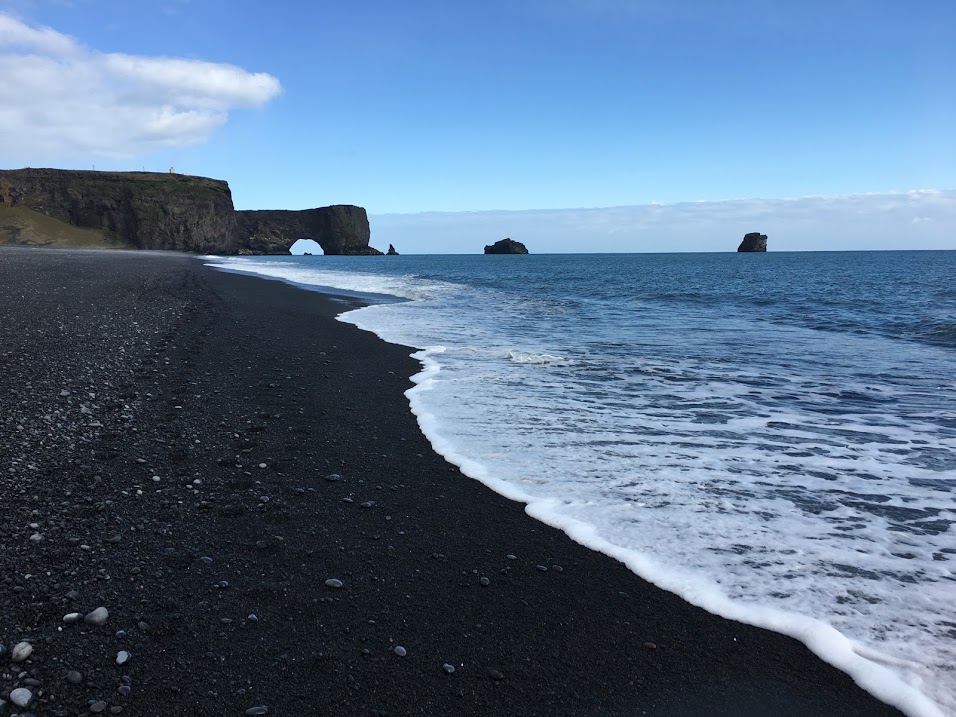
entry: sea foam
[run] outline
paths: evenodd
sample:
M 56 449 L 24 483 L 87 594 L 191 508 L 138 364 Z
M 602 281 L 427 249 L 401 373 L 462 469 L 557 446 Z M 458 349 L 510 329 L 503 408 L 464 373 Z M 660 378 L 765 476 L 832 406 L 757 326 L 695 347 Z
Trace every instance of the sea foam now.
M 400 263 L 347 262 L 314 266 L 300 260 L 215 260 L 222 267 L 332 290 L 403 297 L 404 303 L 374 304 L 339 317 L 395 343 L 416 347 L 423 369 L 408 394 L 412 411 L 437 452 L 495 491 L 526 504 L 529 515 L 564 531 L 575 541 L 616 558 L 646 579 L 713 613 L 794 636 L 876 696 L 915 717 L 956 713 L 956 651 L 951 638 L 954 610 L 956 428 L 951 411 L 956 362 L 948 348 L 906 339 L 903 320 L 897 336 L 885 335 L 894 322 L 880 296 L 870 299 L 874 317 L 861 310 L 862 298 L 846 285 L 840 289 L 852 306 L 841 313 L 840 300 L 786 276 L 723 276 L 737 265 L 674 258 L 615 260 L 534 257 L 504 276 L 491 275 L 479 261 L 402 257 Z M 800 281 L 827 281 L 828 263 L 803 267 Z M 906 284 L 882 263 L 886 287 Z M 727 305 L 727 297 L 748 307 L 749 316 Z M 929 282 L 933 267 L 918 272 Z

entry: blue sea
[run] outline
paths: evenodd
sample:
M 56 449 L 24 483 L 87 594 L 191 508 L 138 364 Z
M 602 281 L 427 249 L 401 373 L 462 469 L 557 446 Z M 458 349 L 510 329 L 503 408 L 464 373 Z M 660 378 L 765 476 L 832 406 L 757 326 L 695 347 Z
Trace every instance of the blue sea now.
M 212 265 L 291 282 L 311 289 L 363 297 L 372 304 L 340 317 L 391 342 L 415 347 L 423 367 L 407 397 L 422 429 L 437 451 L 493 490 L 526 503 L 529 515 L 564 530 L 576 541 L 620 559 L 638 575 L 712 612 L 793 635 L 875 695 L 918 717 L 956 713 L 956 251 L 826 253 L 336 257 L 208 258 Z

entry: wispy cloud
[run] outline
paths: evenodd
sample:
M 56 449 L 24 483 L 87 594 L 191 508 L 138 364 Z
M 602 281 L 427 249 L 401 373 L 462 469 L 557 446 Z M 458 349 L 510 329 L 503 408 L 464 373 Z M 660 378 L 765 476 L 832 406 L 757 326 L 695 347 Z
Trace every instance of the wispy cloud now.
M 745 233 L 756 230 L 769 235 L 770 251 L 889 249 L 956 249 L 956 190 L 918 190 L 901 192 L 773 199 L 749 199 L 713 202 L 691 202 L 602 208 L 372 215 L 372 244 L 385 247 L 392 242 L 401 253 L 480 253 L 484 245 L 507 236 L 525 243 L 532 252 L 626 252 L 733 251 Z
M 53 29 L 28 25 L 5 13 L 0 13 L 0 140 L 0 155 L 6 163 L 29 162 L 42 158 L 59 160 L 103 157 L 128 158 L 159 149 L 203 142 L 227 120 L 230 110 L 262 106 L 281 92 L 280 82 L 270 74 L 249 72 L 236 66 L 198 60 L 98 52 Z

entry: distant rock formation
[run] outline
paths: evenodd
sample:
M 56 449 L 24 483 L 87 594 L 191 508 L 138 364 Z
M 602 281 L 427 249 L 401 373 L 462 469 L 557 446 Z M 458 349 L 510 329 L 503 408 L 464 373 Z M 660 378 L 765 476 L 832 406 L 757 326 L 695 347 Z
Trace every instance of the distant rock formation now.
M 380 255 L 381 251 L 369 247 L 370 230 L 365 208 L 351 205 L 335 205 L 326 207 L 296 211 L 286 210 L 241 210 L 235 212 L 239 237 L 237 254 L 288 254 L 290 246 L 299 239 L 312 239 L 321 246 L 325 255 Z
M 745 235 L 736 252 L 767 252 L 767 246 L 768 236 L 757 232 L 752 232 Z
M 235 211 L 228 183 L 220 180 L 169 173 L 131 172 L 107 172 L 48 169 L 0 170 L 0 242 L 45 245 L 94 245 L 224 254 L 286 254 L 297 239 L 314 239 L 327 254 L 369 255 L 382 253 L 369 246 L 370 230 L 365 208 L 351 205 L 337 205 L 299 211 L 270 210 L 258 211 Z
M 397 255 L 399 254 L 392 244 L 389 244 L 388 250 L 387 250 L 386 254 L 389 255 Z
M 491 245 L 484 246 L 484 254 L 527 254 L 529 253 L 525 245 L 520 242 L 515 241 L 509 238 L 498 241 Z

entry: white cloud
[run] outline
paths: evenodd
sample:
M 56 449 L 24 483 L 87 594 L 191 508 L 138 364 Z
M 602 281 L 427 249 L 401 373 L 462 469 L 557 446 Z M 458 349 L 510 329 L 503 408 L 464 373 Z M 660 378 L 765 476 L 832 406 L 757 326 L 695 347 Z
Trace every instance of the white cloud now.
M 768 234 L 770 251 L 890 249 L 956 249 L 956 190 L 918 190 L 901 192 L 778 199 L 756 199 L 577 209 L 371 215 L 372 245 L 382 247 L 392 243 L 400 253 L 480 253 L 484 245 L 507 236 L 525 243 L 533 253 L 591 252 L 656 252 L 733 251 L 746 232 L 757 231 Z
M 232 109 L 262 106 L 281 92 L 279 80 L 265 73 L 252 73 L 232 65 L 186 59 L 103 53 L 85 47 L 72 38 L 47 27 L 32 27 L 0 12 L 0 142 L 0 156 L 6 164 L 31 163 L 41 159 L 63 161 L 94 158 L 128 158 L 164 148 L 203 142 L 226 121 Z

